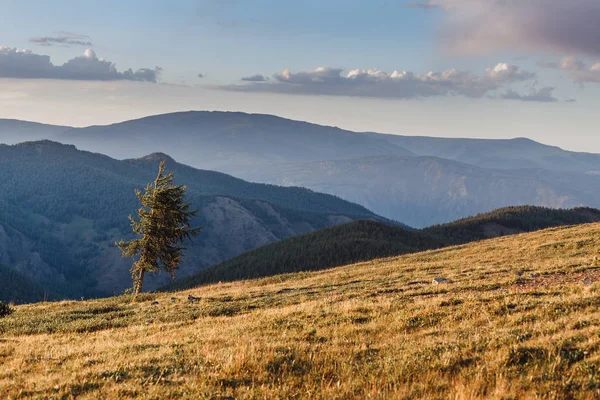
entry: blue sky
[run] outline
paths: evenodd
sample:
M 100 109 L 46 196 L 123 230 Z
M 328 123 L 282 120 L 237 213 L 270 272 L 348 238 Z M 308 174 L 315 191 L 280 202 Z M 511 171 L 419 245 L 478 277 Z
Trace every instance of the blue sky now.
M 186 109 L 218 109 L 269 113 L 347 128 L 420 135 L 475 137 L 527 137 L 568 148 L 600 152 L 595 111 L 600 104 L 600 45 L 595 44 L 600 30 L 592 24 L 600 14 L 596 0 L 532 0 L 526 4 L 512 0 L 328 1 L 207 0 L 203 1 L 117 1 L 89 2 L 58 0 L 53 2 L 4 0 L 0 17 L 0 78 L 0 117 L 73 125 L 103 124 L 151 114 Z

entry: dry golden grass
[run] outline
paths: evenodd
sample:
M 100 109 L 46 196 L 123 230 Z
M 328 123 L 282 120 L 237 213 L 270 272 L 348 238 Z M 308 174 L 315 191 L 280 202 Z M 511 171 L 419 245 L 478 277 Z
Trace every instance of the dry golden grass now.
M 599 398 L 600 390 L 600 268 L 594 260 L 600 253 L 600 223 L 501 238 L 440 250 L 364 263 L 321 272 L 293 274 L 258 280 L 208 286 L 185 292 L 144 295 L 134 302 L 125 296 L 94 301 L 49 303 L 19 306 L 13 315 L 0 320 L 0 398 L 111 398 L 278 399 L 303 398 L 341 399 L 358 398 L 447 398 L 460 399 Z M 440 276 L 453 280 L 448 284 L 432 285 L 432 278 Z M 202 298 L 198 304 L 187 303 L 188 293 Z

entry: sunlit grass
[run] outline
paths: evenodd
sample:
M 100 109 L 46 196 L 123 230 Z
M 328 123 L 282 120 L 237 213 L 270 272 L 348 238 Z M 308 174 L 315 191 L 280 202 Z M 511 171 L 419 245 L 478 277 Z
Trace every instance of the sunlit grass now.
M 141 397 L 161 399 L 171 397 L 216 399 L 237 398 L 339 398 L 453 398 L 462 399 L 593 398 L 600 395 L 600 268 L 594 258 L 600 254 L 600 223 L 496 239 L 468 245 L 364 263 L 320 272 L 284 275 L 253 281 L 212 285 L 184 292 L 141 295 L 134 303 L 126 296 L 93 301 L 49 303 L 17 306 L 14 313 L 0 321 L 0 397 L 17 398 L 119 398 Z M 434 277 L 450 278 L 451 283 L 433 285 Z M 188 293 L 201 298 L 199 303 L 187 303 Z

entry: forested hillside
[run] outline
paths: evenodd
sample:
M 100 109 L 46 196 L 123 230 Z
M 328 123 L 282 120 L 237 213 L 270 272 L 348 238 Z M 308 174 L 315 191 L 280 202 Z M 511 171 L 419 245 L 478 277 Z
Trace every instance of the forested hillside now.
M 203 284 L 254 278 L 294 272 L 318 270 L 379 258 L 411 253 L 511 234 L 534 231 L 550 227 L 585 223 L 600 222 L 600 209 L 582 208 L 567 210 L 558 210 L 539 207 L 525 206 L 504 208 L 447 224 L 435 226 L 421 230 L 406 229 L 401 227 L 392 227 L 375 221 L 359 221 L 329 228 L 288 239 L 253 250 L 220 264 L 201 271 L 195 275 L 172 283 L 161 290 L 177 290 L 190 288 Z
M 0 265 L 0 301 L 16 303 L 29 303 L 56 299 L 56 297 L 44 289 L 40 286 L 16 271 L 4 265 Z
M 3 175 L 0 187 L 0 262 L 47 289 L 67 297 L 98 296 L 119 293 L 130 284 L 128 268 L 132 260 L 122 259 L 113 242 L 130 236 L 128 216 L 140 207 L 133 189 L 143 187 L 155 178 L 159 161 L 166 158 L 168 170 L 175 172 L 176 182 L 188 186 L 187 198 L 200 212 L 193 224 L 204 227 L 200 236 L 191 246 L 179 276 L 187 275 L 257 247 L 295 235 L 358 219 L 382 219 L 360 206 L 329 196 L 298 188 L 282 188 L 270 185 L 252 184 L 221 173 L 197 170 L 177 163 L 164 154 L 156 154 L 136 160 L 118 161 L 102 155 L 79 151 L 74 147 L 47 141 L 0 147 L 0 165 Z M 148 287 L 154 287 L 165 280 L 151 277 Z

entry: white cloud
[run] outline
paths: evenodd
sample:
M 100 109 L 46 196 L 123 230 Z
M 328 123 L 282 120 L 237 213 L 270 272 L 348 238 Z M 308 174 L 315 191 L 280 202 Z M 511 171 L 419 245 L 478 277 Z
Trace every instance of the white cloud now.
M 122 80 L 156 82 L 161 69 L 157 66 L 153 69 L 143 68 L 136 71 L 129 69 L 122 71 L 118 71 L 115 64 L 102 58 L 98 58 L 95 52 L 91 49 L 86 49 L 83 55 L 72 59 L 61 65 L 52 64 L 49 56 L 36 54 L 29 50 L 21 50 L 0 45 L 0 78 L 58 79 L 71 80 L 88 80 L 109 81 Z
M 237 85 L 221 86 L 220 89 L 253 92 L 272 92 L 279 93 L 391 98 L 413 98 L 437 96 L 456 95 L 478 98 L 512 83 L 523 81 L 533 78 L 535 74 L 521 70 L 518 66 L 500 63 L 493 67 L 486 69 L 481 76 L 471 72 L 452 69 L 440 72 L 430 72 L 423 74 L 400 70 L 389 73 L 379 69 L 352 69 L 347 72 L 341 68 L 320 67 L 307 71 L 293 72 L 288 68 L 274 75 L 274 82 L 270 83 L 255 78 L 263 76 L 259 75 L 242 79 L 253 83 L 246 85 Z

